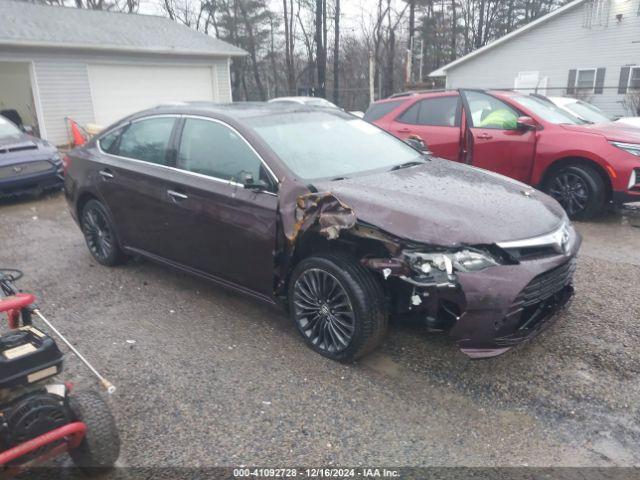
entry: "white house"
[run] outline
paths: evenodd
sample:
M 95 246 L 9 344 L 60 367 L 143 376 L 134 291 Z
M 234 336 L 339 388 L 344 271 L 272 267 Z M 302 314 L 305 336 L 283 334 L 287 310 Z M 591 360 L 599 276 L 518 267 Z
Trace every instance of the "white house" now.
M 575 0 L 558 9 L 485 46 L 466 55 L 431 73 L 431 77 L 446 76 L 446 87 L 451 88 L 469 87 L 482 88 L 514 88 L 557 96 L 566 95 L 577 96 L 594 104 L 611 115 L 637 115 L 630 103 L 631 97 L 630 90 L 640 89 L 640 0 Z
M 36 125 L 41 136 L 58 145 L 68 143 L 66 116 L 82 124 L 93 123 L 105 126 L 132 112 L 166 102 L 201 100 L 223 102 L 232 101 L 229 65 L 231 57 L 246 54 L 243 50 L 159 16 L 139 15 L 40 5 L 31 3 L 0 0 L 0 110 L 16 109 L 27 125 Z

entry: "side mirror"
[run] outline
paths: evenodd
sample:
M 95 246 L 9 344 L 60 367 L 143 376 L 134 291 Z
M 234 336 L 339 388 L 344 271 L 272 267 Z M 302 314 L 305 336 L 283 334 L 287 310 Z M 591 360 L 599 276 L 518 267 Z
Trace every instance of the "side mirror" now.
M 252 190 L 261 191 L 266 190 L 268 186 L 267 183 L 262 180 L 255 180 L 251 172 L 244 171 L 239 174 L 240 182 L 244 188 Z
M 423 152 L 427 150 L 427 146 L 422 138 L 416 135 L 412 135 L 405 139 L 404 138 L 404 142 L 413 148 L 421 152 Z
M 537 123 L 533 118 L 526 116 L 522 116 L 518 118 L 517 119 L 517 127 L 518 129 L 523 131 L 534 130 L 538 128 L 538 124 Z

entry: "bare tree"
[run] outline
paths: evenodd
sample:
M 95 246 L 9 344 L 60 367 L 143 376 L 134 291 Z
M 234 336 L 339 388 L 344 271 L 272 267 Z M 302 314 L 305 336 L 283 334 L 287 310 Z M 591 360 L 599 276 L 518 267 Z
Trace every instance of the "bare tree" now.
M 334 40 L 333 63 L 333 100 L 335 104 L 338 104 L 340 95 L 339 90 L 339 69 L 340 65 L 339 60 L 339 51 L 340 45 L 339 41 L 340 35 L 340 0 L 335 0 L 334 25 Z
M 293 0 L 283 0 L 283 16 L 284 24 L 285 46 L 285 64 L 286 68 L 287 90 L 290 95 L 294 95 L 296 90 L 296 85 L 294 59 L 295 38 L 294 29 L 294 5 Z
M 325 97 L 326 93 L 326 4 L 326 0 L 315 0 L 315 34 L 316 56 L 317 82 L 317 86 L 316 95 L 320 97 Z

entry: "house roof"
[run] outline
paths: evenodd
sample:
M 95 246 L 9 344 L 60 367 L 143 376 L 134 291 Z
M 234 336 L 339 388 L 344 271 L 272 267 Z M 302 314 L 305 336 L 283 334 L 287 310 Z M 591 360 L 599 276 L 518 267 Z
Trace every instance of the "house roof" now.
M 574 0 L 565 5 L 539 18 L 480 48 L 469 53 L 430 73 L 429 76 L 434 77 L 445 76 L 447 71 L 456 66 L 504 43 L 511 39 L 528 31 L 542 24 L 547 22 L 553 18 L 576 6 L 585 2 L 587 0 Z
M 156 16 L 81 9 L 68 7 L 52 6 L 8 0 L 0 0 L 0 45 L 99 50 L 106 51 L 139 52 L 163 54 L 219 56 L 235 56 L 246 55 L 245 51 L 226 42 L 196 31 L 164 17 Z

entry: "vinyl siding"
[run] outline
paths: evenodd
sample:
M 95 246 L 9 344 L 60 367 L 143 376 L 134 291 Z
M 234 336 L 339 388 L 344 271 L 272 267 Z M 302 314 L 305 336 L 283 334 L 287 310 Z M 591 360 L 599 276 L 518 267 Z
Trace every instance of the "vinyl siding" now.
M 629 65 L 640 65 L 640 0 L 610 0 L 608 16 L 603 25 L 585 26 L 589 5 L 587 1 L 512 39 L 447 70 L 447 88 L 473 87 L 478 88 L 514 88 L 514 82 L 519 72 L 537 71 L 541 79 L 547 76 L 547 95 L 558 96 L 565 95 L 570 69 L 606 68 L 602 95 L 592 93 L 581 97 L 613 115 L 628 115 L 636 113 L 626 111 L 623 102 L 625 96 L 617 93 L 621 67 Z M 617 14 L 622 14 L 621 22 L 616 19 Z
M 232 93 L 230 87 L 230 70 L 228 60 L 224 59 L 216 62 L 214 66 L 214 83 L 216 84 L 218 95 L 217 101 L 223 103 L 232 101 Z
M 39 112 L 38 118 L 43 127 L 46 139 L 57 145 L 69 143 L 64 117 L 69 117 L 82 124 L 95 123 L 94 106 L 92 102 L 90 79 L 88 73 L 88 64 L 140 65 L 150 65 L 186 67 L 198 66 L 211 68 L 213 99 L 220 102 L 230 101 L 228 61 L 226 57 L 215 58 L 209 57 L 187 57 L 176 55 L 160 55 L 112 54 L 105 52 L 76 51 L 72 53 L 56 49 L 16 48 L 0 47 L 0 60 L 18 60 L 33 63 L 36 89 L 35 93 Z M 126 90 L 126 84 L 118 87 Z

